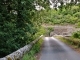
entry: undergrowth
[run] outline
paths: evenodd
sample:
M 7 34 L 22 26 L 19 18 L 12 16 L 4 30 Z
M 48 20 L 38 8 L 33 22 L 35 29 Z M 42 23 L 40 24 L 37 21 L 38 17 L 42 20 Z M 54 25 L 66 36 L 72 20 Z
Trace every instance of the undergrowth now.
M 35 54 L 39 52 L 40 51 L 40 47 L 43 41 L 41 38 L 32 48 L 30 52 L 25 54 L 22 59 L 23 60 L 36 60 L 36 58 Z

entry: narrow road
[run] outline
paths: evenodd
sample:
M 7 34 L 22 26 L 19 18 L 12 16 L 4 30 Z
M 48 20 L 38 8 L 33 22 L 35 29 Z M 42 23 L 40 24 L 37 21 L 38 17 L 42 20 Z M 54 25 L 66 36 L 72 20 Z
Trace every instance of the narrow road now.
M 43 48 L 42 46 L 41 56 L 39 60 L 80 60 L 80 54 L 79 54 L 73 50 L 65 44 L 60 41 L 57 39 L 53 37 L 45 37 L 44 39 Z

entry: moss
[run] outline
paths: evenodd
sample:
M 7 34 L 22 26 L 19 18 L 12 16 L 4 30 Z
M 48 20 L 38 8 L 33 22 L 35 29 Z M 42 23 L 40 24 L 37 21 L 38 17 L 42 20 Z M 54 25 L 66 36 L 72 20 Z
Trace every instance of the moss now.
M 8 60 L 12 60 L 11 57 L 7 56 L 7 58 Z
M 14 54 L 14 59 L 17 60 L 16 56 Z
M 14 58 L 15 60 L 19 60 L 21 59 L 17 58 L 14 54 Z

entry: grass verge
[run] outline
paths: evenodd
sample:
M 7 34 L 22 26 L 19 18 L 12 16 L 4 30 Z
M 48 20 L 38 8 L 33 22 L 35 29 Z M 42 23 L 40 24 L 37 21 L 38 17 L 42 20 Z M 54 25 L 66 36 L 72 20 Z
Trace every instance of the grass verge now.
M 40 51 L 40 47 L 43 41 L 41 38 L 32 48 L 29 53 L 27 53 L 23 56 L 22 60 L 36 60 L 36 58 L 35 54 L 39 52 Z
M 73 37 L 69 37 L 65 38 L 60 36 L 56 36 L 56 38 L 67 44 L 71 47 L 75 49 L 80 49 L 80 39 L 74 38 Z

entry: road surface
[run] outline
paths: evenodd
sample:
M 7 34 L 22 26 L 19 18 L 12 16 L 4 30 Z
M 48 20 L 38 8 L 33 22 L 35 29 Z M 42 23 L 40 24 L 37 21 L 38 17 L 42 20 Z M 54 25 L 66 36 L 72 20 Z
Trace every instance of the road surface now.
M 57 39 L 53 37 L 45 37 L 44 39 L 43 48 L 42 46 L 41 56 L 39 60 L 80 60 L 80 54 L 76 52 L 69 47 L 68 46 Z

